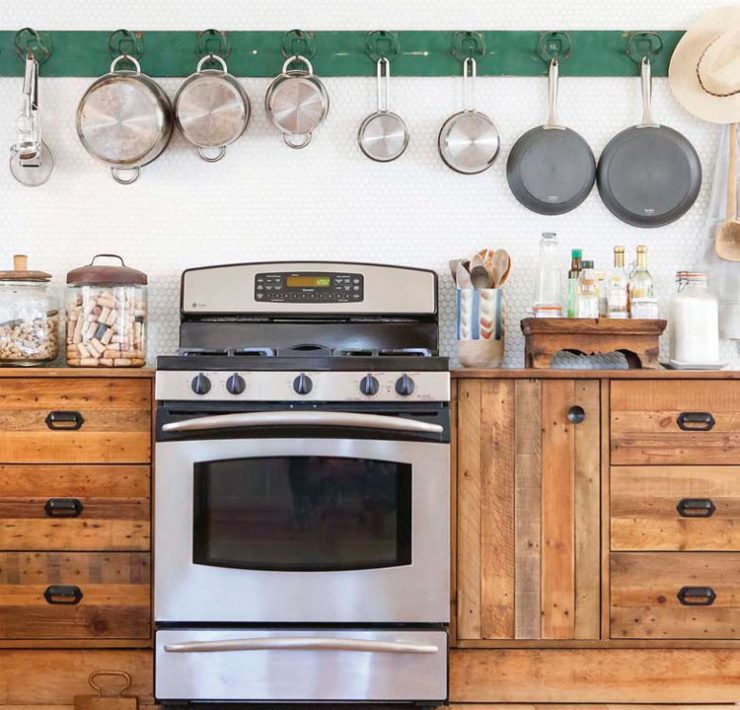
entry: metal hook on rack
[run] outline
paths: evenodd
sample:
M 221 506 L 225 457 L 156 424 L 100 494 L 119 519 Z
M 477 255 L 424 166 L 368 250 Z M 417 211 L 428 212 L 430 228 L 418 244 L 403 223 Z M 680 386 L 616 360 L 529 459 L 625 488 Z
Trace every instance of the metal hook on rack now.
M 571 57 L 573 45 L 570 33 L 562 31 L 540 32 L 537 49 L 537 56 L 549 66 L 550 62 L 554 59 L 558 59 L 559 62 L 566 61 Z
M 144 45 L 143 34 L 140 32 L 135 32 L 125 29 L 120 29 L 111 33 L 109 37 L 109 50 L 112 56 L 117 57 L 123 55 L 139 59 L 144 53 Z
M 45 63 L 51 55 L 51 35 L 44 33 L 42 34 L 30 27 L 26 27 L 21 29 L 16 33 L 14 41 L 17 56 L 19 60 L 25 62 L 28 55 L 32 55 L 40 65 Z
M 657 56 L 663 50 L 663 41 L 658 33 L 650 31 L 643 31 L 639 32 L 632 32 L 627 37 L 625 48 L 625 52 L 630 59 L 637 64 L 640 65 L 643 59 Z
M 485 56 L 486 52 L 486 48 L 485 41 L 482 34 L 476 31 L 463 31 L 454 33 L 451 52 L 454 57 L 463 63 L 468 59 L 478 56 Z
M 284 32 L 281 42 L 281 51 L 284 59 L 294 56 L 301 56 L 311 60 L 315 56 L 316 52 L 314 33 L 297 29 Z
M 383 30 L 369 32 L 367 39 L 366 46 L 366 51 L 369 57 L 376 63 L 380 60 L 396 56 L 400 54 L 400 40 L 397 33 Z
M 200 57 L 216 55 L 224 59 L 228 59 L 232 52 L 231 44 L 225 32 L 210 28 L 198 33 L 196 41 L 196 54 Z

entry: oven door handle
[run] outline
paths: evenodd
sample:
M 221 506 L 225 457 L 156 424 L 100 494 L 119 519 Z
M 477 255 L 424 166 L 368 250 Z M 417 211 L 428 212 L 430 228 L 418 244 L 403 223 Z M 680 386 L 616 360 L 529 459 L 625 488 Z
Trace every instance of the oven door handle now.
M 194 653 L 275 650 L 295 650 L 300 651 L 309 650 L 365 652 L 401 654 L 433 654 L 439 652 L 439 646 L 432 644 L 417 644 L 402 642 L 388 642 L 360 639 L 311 637 L 266 637 L 208 641 L 195 641 L 164 645 L 164 650 L 168 653 Z
M 444 431 L 442 425 L 399 417 L 347 412 L 315 411 L 269 411 L 259 412 L 235 413 L 202 417 L 167 423 L 162 426 L 162 432 L 191 432 L 249 427 L 278 426 L 326 426 L 359 428 L 385 430 L 401 432 L 426 433 L 440 434 Z

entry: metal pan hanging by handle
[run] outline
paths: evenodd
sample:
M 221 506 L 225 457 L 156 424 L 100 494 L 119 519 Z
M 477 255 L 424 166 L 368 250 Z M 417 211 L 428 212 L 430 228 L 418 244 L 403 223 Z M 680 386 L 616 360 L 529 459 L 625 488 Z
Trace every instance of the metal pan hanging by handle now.
M 550 61 L 549 71 L 548 114 L 545 124 L 531 129 L 522 135 L 513 146 L 507 161 L 507 178 L 511 191 L 520 203 L 533 212 L 545 215 L 558 215 L 568 212 L 582 203 L 590 193 L 595 181 L 596 163 L 592 150 L 580 134 L 560 124 L 557 115 L 557 106 L 559 63 L 556 56 Z
M 491 167 L 499 151 L 501 142 L 498 128 L 490 117 L 475 109 L 475 82 L 477 71 L 477 63 L 473 57 L 467 57 L 463 63 L 463 77 L 464 105 L 463 110 L 449 117 L 441 127 L 438 137 L 438 149 L 442 159 L 449 168 L 463 174 L 478 174 Z
M 377 111 L 371 114 L 364 119 L 359 129 L 358 138 L 359 147 L 368 158 L 378 162 L 390 162 L 400 157 L 407 148 L 409 141 L 409 133 L 407 125 L 401 117 L 389 110 L 390 63 L 387 58 L 381 57 L 377 62 Z
M 676 130 L 659 124 L 653 117 L 651 99 L 651 69 L 649 57 L 641 60 L 641 83 L 643 107 L 642 120 L 638 125 L 625 129 L 612 138 L 599 159 L 597 182 L 601 198 L 608 209 L 622 221 L 634 226 L 647 228 L 667 225 L 683 216 L 695 202 L 701 187 L 702 171 L 699 157 L 690 141 Z

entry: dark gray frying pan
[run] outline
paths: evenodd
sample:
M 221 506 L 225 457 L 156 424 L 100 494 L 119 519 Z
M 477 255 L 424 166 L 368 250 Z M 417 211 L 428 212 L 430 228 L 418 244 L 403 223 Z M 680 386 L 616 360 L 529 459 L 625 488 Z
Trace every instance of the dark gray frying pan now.
M 572 210 L 584 201 L 591 191 L 595 180 L 596 164 L 592 150 L 584 139 L 576 132 L 559 124 L 556 111 L 558 76 L 558 61 L 556 57 L 550 62 L 549 75 L 549 104 L 546 124 L 529 130 L 516 141 L 507 159 L 507 179 L 514 196 L 526 207 L 532 211 L 546 215 L 559 215 Z
M 598 188 L 603 202 L 616 217 L 633 226 L 646 228 L 664 226 L 678 219 L 686 213 L 696 200 L 701 186 L 702 172 L 700 160 L 693 146 L 686 137 L 672 128 L 658 124 L 654 119 L 651 106 L 651 71 L 649 58 L 645 57 L 641 63 L 641 78 L 643 105 L 643 115 L 641 123 L 620 132 L 608 143 L 599 160 L 597 179 Z

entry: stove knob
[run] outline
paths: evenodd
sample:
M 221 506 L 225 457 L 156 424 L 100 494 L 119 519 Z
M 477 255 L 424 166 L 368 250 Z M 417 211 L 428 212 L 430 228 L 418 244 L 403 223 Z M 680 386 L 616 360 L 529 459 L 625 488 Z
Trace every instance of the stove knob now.
M 211 383 L 209 378 L 201 372 L 192 379 L 191 384 L 192 391 L 196 394 L 201 395 L 207 394 L 211 388 Z
M 234 373 L 227 379 L 226 384 L 226 388 L 229 393 L 233 395 L 239 395 L 245 391 L 246 385 L 244 378 L 238 374 Z
M 310 378 L 302 373 L 294 379 L 293 384 L 294 391 L 298 394 L 303 395 L 309 394 L 312 390 L 313 384 Z
M 396 393 L 402 396 L 409 396 L 413 394 L 415 388 L 415 384 L 412 378 L 405 374 L 396 380 L 395 387 Z
M 376 394 L 379 390 L 379 383 L 377 378 L 372 375 L 368 373 L 366 376 L 364 376 L 360 383 L 360 389 L 361 393 L 367 396 L 371 396 Z

